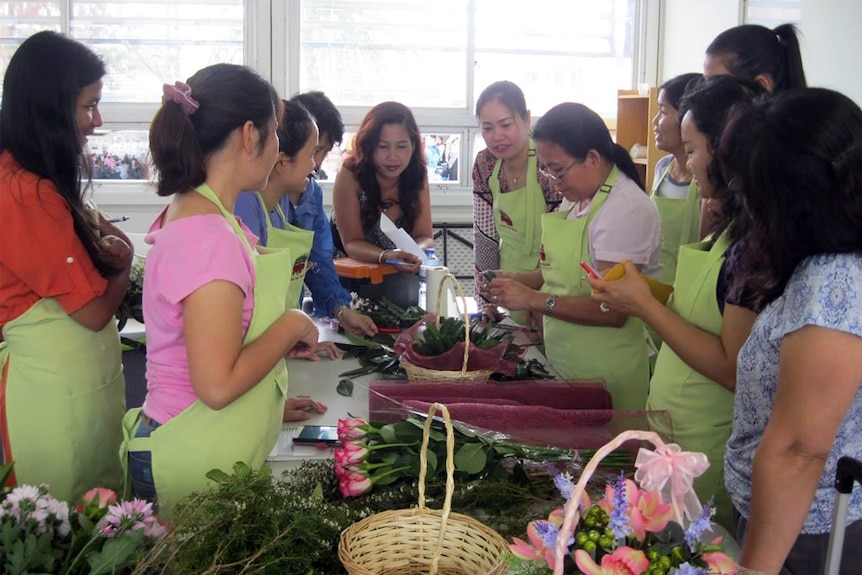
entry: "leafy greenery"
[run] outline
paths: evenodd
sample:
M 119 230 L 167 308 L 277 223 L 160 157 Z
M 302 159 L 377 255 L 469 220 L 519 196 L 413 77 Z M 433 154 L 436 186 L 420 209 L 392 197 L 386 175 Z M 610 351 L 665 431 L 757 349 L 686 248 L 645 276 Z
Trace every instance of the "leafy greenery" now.
M 307 575 L 311 573 L 338 574 L 346 573 L 337 558 L 337 547 L 341 531 L 353 523 L 375 513 L 417 506 L 418 494 L 415 480 L 377 486 L 369 495 L 349 500 L 342 499 L 331 460 L 305 461 L 299 468 L 286 472 L 281 479 L 274 478 L 267 470 L 253 471 L 243 464 L 235 464 L 232 475 L 214 471 L 211 477 L 219 481 L 216 487 L 191 496 L 180 508 L 170 534 L 135 570 L 135 575 L 166 571 L 174 575 L 254 574 L 259 575 Z M 473 515 L 505 537 L 523 536 L 528 518 L 549 512 L 558 504 L 559 495 L 550 476 L 539 467 L 534 469 L 512 460 L 510 468 L 483 480 L 456 482 L 452 511 Z M 445 480 L 435 478 L 427 483 L 426 502 L 431 507 L 440 508 L 445 494 Z
M 444 317 L 439 319 L 439 327 L 434 324 L 427 325 L 424 330 L 413 332 L 413 338 L 416 343 L 416 352 L 426 356 L 436 356 L 445 353 L 466 339 L 466 333 L 465 322 L 463 318 Z M 492 331 L 487 324 L 472 324 L 470 330 L 470 342 L 479 349 L 489 349 L 501 344 L 508 344 L 512 338 L 511 334 L 503 333 L 492 335 Z
M 145 258 L 139 256 L 135 256 L 130 271 L 129 282 L 122 300 L 114 316 L 118 319 L 118 329 L 122 330 L 125 325 L 130 318 L 137 320 L 139 322 L 144 323 L 142 301 L 144 269 L 145 267 Z
M 424 317 L 426 311 L 416 305 L 405 308 L 394 303 L 386 297 L 382 297 L 376 302 L 362 298 L 357 299 L 352 306 L 358 312 L 368 316 L 372 319 L 379 328 L 393 328 L 406 329 L 414 324 Z

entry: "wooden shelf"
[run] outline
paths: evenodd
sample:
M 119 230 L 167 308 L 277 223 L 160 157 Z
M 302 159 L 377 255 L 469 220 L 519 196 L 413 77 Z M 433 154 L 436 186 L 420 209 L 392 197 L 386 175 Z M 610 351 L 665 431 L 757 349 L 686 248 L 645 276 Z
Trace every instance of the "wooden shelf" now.
M 619 90 L 616 131 L 616 142 L 629 152 L 636 143 L 645 146 L 647 150 L 646 158 L 633 159 L 643 180 L 647 193 L 651 190 L 656 163 L 664 154 L 655 147 L 655 141 L 652 126 L 652 119 L 656 114 L 658 109 L 656 88 L 650 88 L 648 95 L 641 95 L 635 90 Z

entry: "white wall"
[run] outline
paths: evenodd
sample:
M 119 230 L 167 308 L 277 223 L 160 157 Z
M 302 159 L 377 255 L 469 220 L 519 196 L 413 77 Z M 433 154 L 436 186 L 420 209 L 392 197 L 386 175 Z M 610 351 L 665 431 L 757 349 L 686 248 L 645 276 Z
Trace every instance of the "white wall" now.
M 662 0 L 661 63 L 659 67 L 659 84 L 679 74 L 702 71 L 705 49 L 715 36 L 725 29 L 738 25 L 741 21 L 740 0 Z
M 862 74 L 859 69 L 862 58 L 862 39 L 858 27 L 862 20 L 862 3 L 857 0 L 802 0 L 800 29 L 802 33 L 801 44 L 804 65 L 809 85 L 826 87 L 840 91 L 862 105 Z M 738 25 L 742 20 L 742 0 L 664 0 L 662 8 L 661 53 L 659 71 L 660 82 L 682 73 L 701 71 L 705 49 L 714 37 L 723 30 Z
M 862 24 L 862 3 L 857 0 L 802 0 L 802 18 L 800 29 L 803 35 L 802 43 L 803 59 L 807 78 L 809 85 L 826 87 L 840 91 L 862 106 L 862 36 L 860 36 L 860 24 Z

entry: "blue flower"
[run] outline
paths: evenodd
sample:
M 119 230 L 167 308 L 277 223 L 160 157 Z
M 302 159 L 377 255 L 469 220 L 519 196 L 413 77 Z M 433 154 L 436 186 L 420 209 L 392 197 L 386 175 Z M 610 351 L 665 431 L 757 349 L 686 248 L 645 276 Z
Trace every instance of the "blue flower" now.
M 680 565 L 675 571 L 671 571 L 671 575 L 709 575 L 708 569 L 695 566 L 688 564 L 690 563 L 685 562 Z
M 551 548 L 555 548 L 560 531 L 555 525 L 547 521 L 536 521 L 534 525 L 536 532 L 542 539 L 544 547 Z M 567 543 L 567 548 L 572 546 L 574 543 L 574 537 L 570 537 Z
M 575 486 L 572 480 L 572 476 L 568 473 L 558 473 L 554 478 L 555 485 L 568 502 L 572 494 Z
M 609 520 L 608 526 L 613 532 L 616 539 L 624 539 L 631 531 L 630 519 L 628 515 L 629 511 L 629 504 L 627 500 L 625 489 L 625 477 L 622 471 L 617 481 L 610 481 L 613 488 L 613 495 L 611 501 L 612 508 Z
M 685 540 L 692 552 L 696 551 L 696 546 L 704 532 L 711 529 L 711 517 L 715 514 L 714 503 L 712 497 L 704 507 L 701 515 L 690 522 L 688 527 L 685 532 Z

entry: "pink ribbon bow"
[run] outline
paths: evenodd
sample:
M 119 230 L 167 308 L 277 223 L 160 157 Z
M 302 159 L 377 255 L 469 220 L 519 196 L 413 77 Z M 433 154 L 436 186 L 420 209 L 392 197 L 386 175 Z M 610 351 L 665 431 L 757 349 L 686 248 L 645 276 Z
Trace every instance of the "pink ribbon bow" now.
M 168 84 L 163 84 L 163 93 L 162 104 L 171 101 L 181 106 L 182 110 L 187 116 L 195 113 L 200 105 L 191 95 L 191 87 L 179 80 L 172 85 Z
M 640 448 L 635 464 L 636 469 L 635 478 L 643 490 L 662 493 L 664 499 L 671 502 L 677 523 L 683 524 L 683 516 L 693 519 L 702 514 L 702 505 L 693 490 L 693 480 L 704 473 L 709 466 L 709 461 L 703 453 L 693 452 L 683 452 L 677 444 L 666 444 L 653 451 Z

